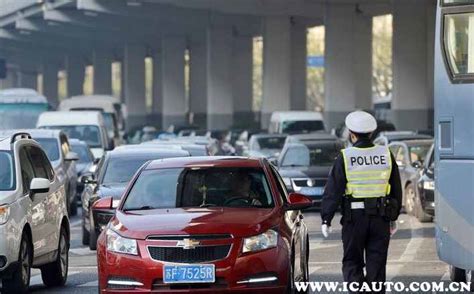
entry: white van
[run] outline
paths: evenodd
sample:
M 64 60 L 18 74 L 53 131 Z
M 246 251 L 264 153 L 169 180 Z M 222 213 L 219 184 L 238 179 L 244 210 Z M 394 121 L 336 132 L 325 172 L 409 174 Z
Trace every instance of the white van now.
M 110 150 L 112 146 L 109 143 L 107 132 L 103 118 L 102 113 L 97 111 L 59 111 L 55 112 L 43 112 L 38 119 L 37 128 L 50 129 L 60 129 L 66 133 L 68 137 L 85 141 L 89 146 L 95 158 L 101 158 L 105 150 Z
M 323 116 L 320 112 L 308 111 L 277 111 L 272 113 L 270 121 L 269 129 L 269 133 L 294 134 L 309 133 L 319 131 L 325 131 L 325 126 Z
M 108 131 L 109 138 L 114 140 L 116 144 L 120 143 L 120 131 L 123 131 L 125 126 L 125 118 L 124 109 L 120 101 L 115 97 L 104 95 L 86 95 L 82 96 L 74 96 L 68 99 L 61 101 L 58 108 L 59 111 L 99 111 L 103 113 L 105 125 Z

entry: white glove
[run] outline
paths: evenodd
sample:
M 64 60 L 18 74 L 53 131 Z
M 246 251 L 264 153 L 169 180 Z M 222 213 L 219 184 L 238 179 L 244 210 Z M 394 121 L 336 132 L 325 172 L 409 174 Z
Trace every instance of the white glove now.
M 398 223 L 395 221 L 391 221 L 390 224 L 390 236 L 392 236 L 397 232 L 398 228 Z
M 332 232 L 332 228 L 326 224 L 323 224 L 321 227 L 322 235 L 323 233 L 324 238 L 328 238 L 329 234 Z

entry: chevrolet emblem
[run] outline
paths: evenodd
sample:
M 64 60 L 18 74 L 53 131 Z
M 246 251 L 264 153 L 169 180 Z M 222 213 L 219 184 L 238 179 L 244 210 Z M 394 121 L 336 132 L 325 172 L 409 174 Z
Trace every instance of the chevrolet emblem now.
M 200 246 L 200 241 L 186 238 L 185 239 L 178 241 L 176 246 L 178 247 L 182 247 L 182 248 L 187 250 L 188 249 L 195 249 L 199 244 Z

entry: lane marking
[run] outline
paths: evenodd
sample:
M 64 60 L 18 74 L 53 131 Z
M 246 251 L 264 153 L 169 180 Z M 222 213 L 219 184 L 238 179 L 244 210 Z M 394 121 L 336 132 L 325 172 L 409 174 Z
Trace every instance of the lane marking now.
M 77 220 L 76 220 L 72 222 L 70 222 L 70 228 L 76 227 L 80 225 L 81 225 L 82 221 L 81 219 Z
M 91 250 L 87 247 L 82 247 L 78 248 L 74 248 L 69 250 L 69 252 L 73 254 L 82 256 L 91 255 L 95 255 L 96 253 L 96 252 Z

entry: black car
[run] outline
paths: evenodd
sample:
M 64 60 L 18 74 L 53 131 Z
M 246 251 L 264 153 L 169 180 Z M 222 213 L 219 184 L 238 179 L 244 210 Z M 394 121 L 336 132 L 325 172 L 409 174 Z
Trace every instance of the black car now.
M 115 208 L 129 182 L 133 176 L 143 164 L 150 160 L 178 157 L 186 157 L 190 156 L 189 152 L 177 149 L 161 149 L 141 148 L 123 146 L 106 153 L 99 162 L 97 170 L 93 177 L 83 177 L 83 181 L 87 184 L 82 195 L 82 205 L 83 209 L 82 220 L 82 243 L 89 246 L 91 250 L 95 250 L 98 235 L 107 224 L 115 212 Z M 105 197 L 112 197 L 111 203 L 106 207 L 94 205 L 98 200 Z
M 418 205 L 419 199 L 416 186 L 420 177 L 420 173 L 423 169 L 426 163 L 427 156 L 433 143 L 433 139 L 420 139 L 416 140 L 410 140 L 393 142 L 389 144 L 389 147 L 396 160 L 400 173 L 402 188 L 404 189 L 403 198 L 403 202 L 402 204 L 407 214 L 414 215 L 416 214 L 416 206 Z
M 79 159 L 76 163 L 77 180 L 78 179 L 76 187 L 77 199 L 80 201 L 81 196 L 84 189 L 84 184 L 81 180 L 82 176 L 91 175 L 94 171 L 94 169 L 98 160 L 95 160 L 93 155 L 89 147 L 86 142 L 76 139 L 71 139 L 69 140 L 72 151 L 78 154 Z
M 423 168 L 420 173 L 420 177 L 418 181 L 417 188 L 418 195 L 415 199 L 413 211 L 415 216 L 417 217 L 420 222 L 425 222 L 432 221 L 435 213 L 434 188 L 434 146 L 432 145 L 427 155 L 424 163 Z
M 334 136 L 329 136 L 325 134 L 313 134 L 313 140 L 299 141 L 289 136 L 285 145 L 279 157 L 277 164 L 278 170 L 284 181 L 289 191 L 293 191 L 310 197 L 313 201 L 313 205 L 317 206 L 320 204 L 330 170 L 335 160 L 343 147 L 342 142 Z M 317 139 L 318 135 L 320 139 Z

